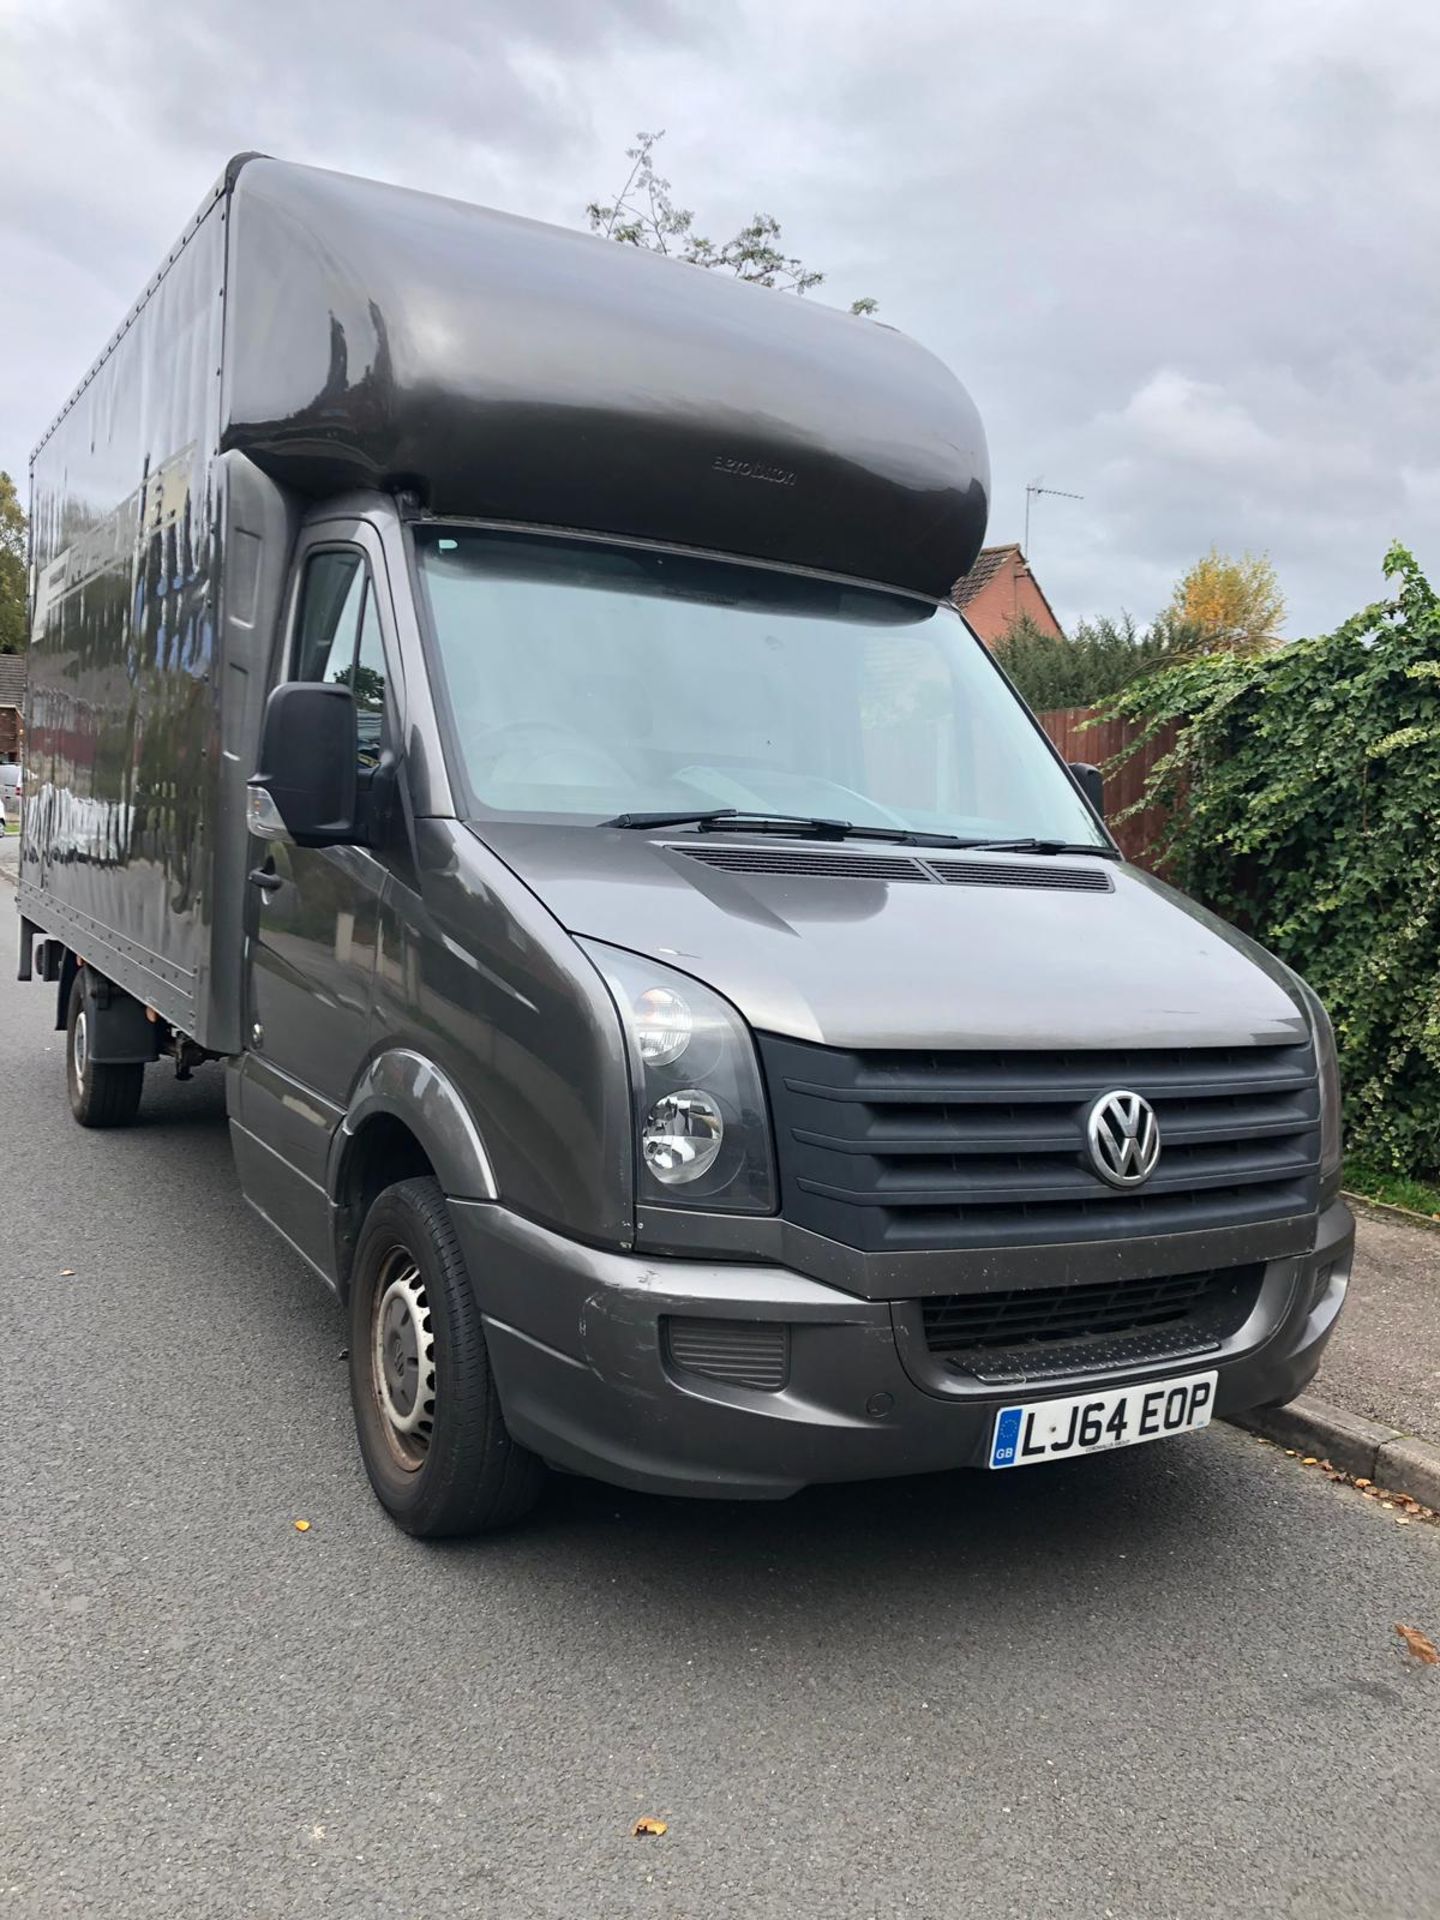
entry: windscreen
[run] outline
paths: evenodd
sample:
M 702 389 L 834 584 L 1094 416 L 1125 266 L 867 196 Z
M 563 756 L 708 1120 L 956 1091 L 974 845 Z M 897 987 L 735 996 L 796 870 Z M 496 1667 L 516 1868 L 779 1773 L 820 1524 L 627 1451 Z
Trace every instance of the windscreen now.
M 594 822 L 620 813 L 730 807 L 978 837 L 1024 836 L 1103 845 L 1093 819 L 979 644 L 953 610 L 909 597 L 710 559 L 540 535 L 433 526 L 415 533 L 421 594 L 473 803 L 482 814 Z

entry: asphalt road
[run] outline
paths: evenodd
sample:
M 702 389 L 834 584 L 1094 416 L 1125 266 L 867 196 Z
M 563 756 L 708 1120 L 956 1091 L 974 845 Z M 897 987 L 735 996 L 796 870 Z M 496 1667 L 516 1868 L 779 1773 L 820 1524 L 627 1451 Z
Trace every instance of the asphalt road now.
M 154 1068 L 140 1126 L 122 1135 L 84 1135 L 67 1117 L 50 991 L 0 978 L 0 1170 L 5 1394 L 0 1479 L 0 1914 L 421 1920 L 460 1914 L 550 1920 L 1115 1916 L 1119 1920 L 1255 1915 L 1417 1920 L 1440 1913 L 1440 1673 L 1403 1652 L 1395 1621 L 1440 1635 L 1440 1529 L 1408 1524 L 1229 1428 L 1088 1463 L 816 1492 L 777 1508 L 673 1504 L 560 1480 L 535 1522 L 489 1544 L 427 1550 L 396 1533 L 369 1496 L 351 1436 L 339 1308 L 242 1205 L 230 1170 L 218 1074 L 179 1087 Z M 11 903 L 0 895 L 0 955 L 13 952 Z M 668 1820 L 663 1838 L 630 1837 L 644 1814 Z

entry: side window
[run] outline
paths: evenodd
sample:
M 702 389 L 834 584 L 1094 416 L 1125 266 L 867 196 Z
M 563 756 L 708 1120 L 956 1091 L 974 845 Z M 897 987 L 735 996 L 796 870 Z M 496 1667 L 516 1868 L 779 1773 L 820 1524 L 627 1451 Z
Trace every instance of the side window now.
M 294 678 L 301 680 L 335 682 L 349 681 L 355 655 L 358 623 L 367 577 L 362 557 L 357 552 L 321 552 L 308 560 L 303 582 L 295 656 Z
M 352 550 L 320 552 L 308 561 L 303 580 L 294 656 L 294 678 L 350 685 L 356 698 L 360 768 L 376 766 L 381 752 L 385 683 L 385 664 L 378 608 L 363 557 Z

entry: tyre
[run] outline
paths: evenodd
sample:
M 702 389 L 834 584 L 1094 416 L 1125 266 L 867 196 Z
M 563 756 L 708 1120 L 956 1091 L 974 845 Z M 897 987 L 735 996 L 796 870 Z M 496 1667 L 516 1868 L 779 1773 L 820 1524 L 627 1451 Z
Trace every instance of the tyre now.
M 358 1437 L 367 1473 L 378 1499 L 399 1526 L 416 1537 L 431 1539 L 478 1534 L 507 1525 L 526 1514 L 539 1496 L 545 1470 L 538 1458 L 510 1438 L 496 1392 L 479 1312 L 439 1184 L 429 1177 L 407 1179 L 382 1191 L 369 1210 L 358 1242 L 350 1292 L 349 1374 Z
M 88 1128 L 110 1128 L 128 1125 L 135 1117 L 141 1097 L 145 1069 L 143 1063 L 97 1064 L 90 1055 L 89 1014 L 84 986 L 84 975 L 83 970 L 77 971 L 69 996 L 66 1032 L 66 1075 L 71 1110 L 77 1122 Z

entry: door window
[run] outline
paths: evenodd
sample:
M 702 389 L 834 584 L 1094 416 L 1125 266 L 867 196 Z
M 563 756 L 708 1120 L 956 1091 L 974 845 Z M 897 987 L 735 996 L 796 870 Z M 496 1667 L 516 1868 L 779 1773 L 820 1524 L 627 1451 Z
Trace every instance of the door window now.
M 352 549 L 319 552 L 308 560 L 303 580 L 295 650 L 295 678 L 350 686 L 356 700 L 360 768 L 374 767 L 380 759 L 386 678 L 382 636 L 375 591 L 363 556 Z
M 353 670 L 360 612 L 366 589 L 366 572 L 361 554 L 351 551 L 331 551 L 312 555 L 305 569 L 295 659 L 296 679 L 349 684 Z

